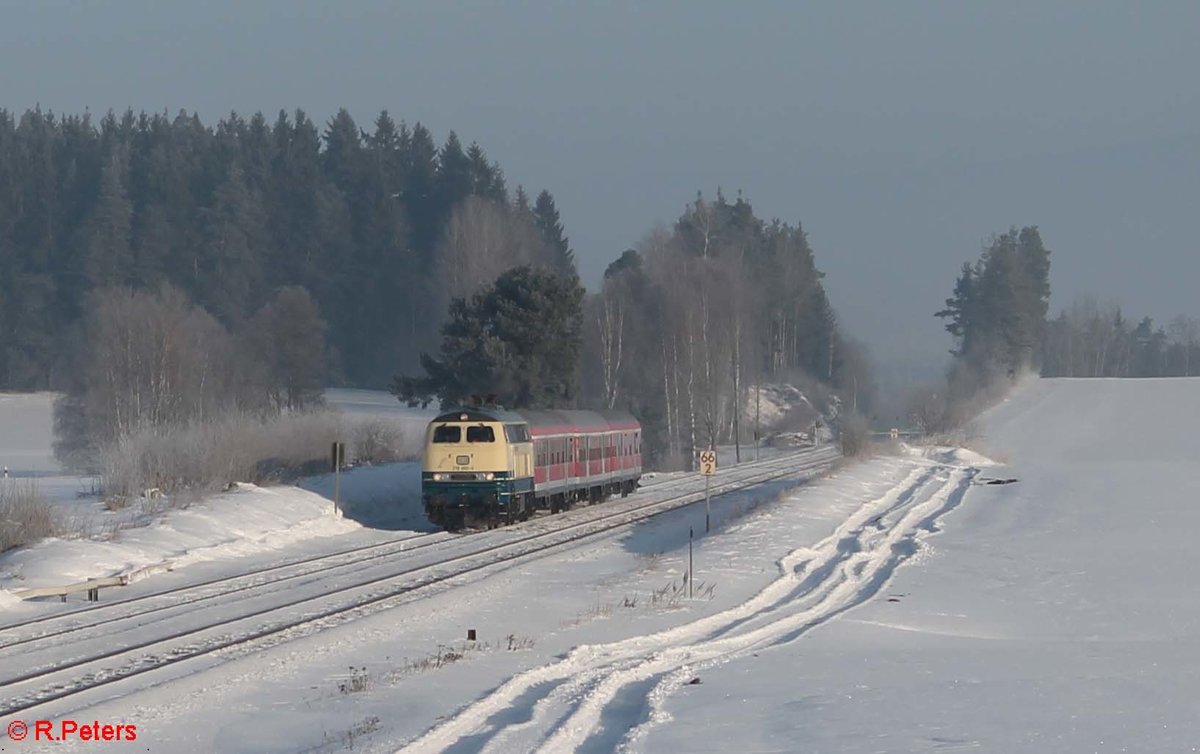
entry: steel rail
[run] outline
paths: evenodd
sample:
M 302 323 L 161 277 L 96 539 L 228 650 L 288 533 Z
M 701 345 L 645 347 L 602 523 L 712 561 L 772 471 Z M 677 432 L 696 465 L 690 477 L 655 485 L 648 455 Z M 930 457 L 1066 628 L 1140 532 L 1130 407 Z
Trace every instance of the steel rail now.
M 239 647 L 339 616 L 350 619 L 391 607 L 390 602 L 435 585 L 521 559 L 535 559 L 558 549 L 667 512 L 684 508 L 703 500 L 703 492 L 692 491 L 611 511 L 605 506 L 590 507 L 561 516 L 562 525 L 388 575 L 199 626 L 1 681 L 0 688 L 8 689 L 76 671 L 70 678 L 10 697 L 0 708 L 0 715 L 12 715 L 112 683 L 234 647 Z M 723 481 L 713 489 L 718 496 L 788 476 L 810 478 L 832 467 L 839 456 L 834 452 L 820 451 L 797 454 L 757 464 L 754 470 Z M 340 597 L 347 601 L 317 609 L 300 617 L 232 633 L 227 629 L 236 624 L 302 605 Z M 116 667 L 97 668 L 85 673 L 83 668 L 151 648 L 159 650 Z M 201 640 L 199 634 L 223 630 L 215 639 Z M 181 639 L 193 640 L 171 650 L 168 645 Z M 412 577 L 423 572 L 434 572 L 412 583 Z M 365 589 L 381 587 L 381 592 L 361 594 Z M 435 572 L 452 565 L 457 566 L 448 572 Z

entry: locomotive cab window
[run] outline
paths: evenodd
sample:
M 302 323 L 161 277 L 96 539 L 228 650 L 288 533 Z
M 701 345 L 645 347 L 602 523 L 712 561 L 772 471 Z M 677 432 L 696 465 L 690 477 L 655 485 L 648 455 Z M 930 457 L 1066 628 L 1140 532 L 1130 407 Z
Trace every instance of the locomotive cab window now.
M 460 442 L 461 434 L 460 426 L 448 425 L 443 425 L 435 428 L 432 440 L 433 443 L 456 443 Z
M 466 439 L 468 443 L 489 443 L 495 441 L 494 429 L 490 426 L 468 426 L 466 433 Z
M 531 438 L 527 426 L 523 425 L 504 425 L 506 437 L 510 443 L 530 442 Z

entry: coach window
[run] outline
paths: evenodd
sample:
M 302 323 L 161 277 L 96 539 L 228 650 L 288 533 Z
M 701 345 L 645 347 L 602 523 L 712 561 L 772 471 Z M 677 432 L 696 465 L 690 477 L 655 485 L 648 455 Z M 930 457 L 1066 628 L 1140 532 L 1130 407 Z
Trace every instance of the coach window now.
M 488 443 L 496 441 L 492 426 L 468 426 L 466 434 L 466 439 L 468 443 Z
M 457 443 L 460 441 L 461 433 L 459 426 L 449 425 L 442 425 L 435 428 L 433 436 L 433 443 Z

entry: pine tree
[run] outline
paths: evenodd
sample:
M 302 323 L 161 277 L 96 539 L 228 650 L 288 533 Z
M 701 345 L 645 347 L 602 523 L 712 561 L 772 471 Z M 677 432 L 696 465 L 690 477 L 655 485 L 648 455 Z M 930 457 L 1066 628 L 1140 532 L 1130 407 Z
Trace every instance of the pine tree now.
M 344 194 L 352 204 L 357 190 L 357 183 L 360 173 L 360 164 L 362 153 L 362 139 L 358 128 L 348 111 L 342 107 L 330 121 L 324 135 L 324 149 L 321 154 L 321 161 L 325 174 Z
M 124 284 L 133 277 L 132 255 L 130 245 L 132 208 L 123 185 L 124 166 L 119 155 L 113 155 L 104 167 L 99 196 L 85 227 L 85 243 L 84 272 L 88 288 L 110 287 Z
M 507 203 L 508 199 L 503 173 L 499 166 L 488 162 L 486 155 L 483 150 L 477 143 L 473 142 L 466 153 L 470 168 L 471 180 L 471 194 L 488 199 L 497 203 Z
M 195 258 L 192 272 L 193 296 L 215 314 L 227 322 L 238 322 L 245 316 L 253 294 L 260 290 L 261 261 L 256 254 L 264 234 L 264 219 L 259 199 L 248 190 L 239 167 L 233 164 L 226 180 L 218 189 L 204 225 L 204 242 L 201 255 Z
M 451 131 L 438 156 L 437 190 L 438 210 L 441 217 L 448 217 L 455 207 L 472 193 L 475 180 L 472 163 L 466 154 L 456 133 Z
M 975 279 L 976 271 L 969 262 L 964 263 L 954 288 L 953 295 L 945 301 L 946 308 L 937 312 L 936 317 L 949 319 L 944 328 L 955 338 L 956 346 L 950 352 L 958 357 L 968 352 L 972 344 L 969 338 L 973 329 L 973 314 L 975 306 Z
M 443 326 L 440 358 L 422 356 L 425 377 L 396 377 L 391 390 L 404 402 L 425 403 L 436 396 L 444 407 L 466 400 L 471 395 L 496 395 L 504 405 L 519 407 L 565 407 L 573 404 L 578 393 L 578 372 L 582 335 L 582 290 L 579 281 L 525 266 L 514 268 L 498 278 L 495 284 L 471 297 L 452 301 L 449 321 Z
M 550 250 L 554 269 L 560 274 L 571 277 L 576 275 L 574 255 L 564 231 L 553 197 L 548 191 L 544 190 L 538 194 L 533 210 L 533 219 L 544 241 Z
M 404 160 L 406 184 L 403 193 L 413 246 L 418 254 L 421 269 L 432 268 L 432 254 L 440 234 L 444 217 L 448 216 L 448 211 L 442 212 L 439 205 L 438 186 L 438 153 L 430 132 L 418 122 L 412 130 Z

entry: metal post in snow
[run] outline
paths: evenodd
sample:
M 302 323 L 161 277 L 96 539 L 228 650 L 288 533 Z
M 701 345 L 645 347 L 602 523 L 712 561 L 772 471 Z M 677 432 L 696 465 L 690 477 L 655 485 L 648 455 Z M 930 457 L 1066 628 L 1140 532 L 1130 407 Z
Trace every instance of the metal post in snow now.
M 331 449 L 331 460 L 332 468 L 335 478 L 333 494 L 333 499 L 335 506 L 335 512 L 340 513 L 340 472 L 341 468 L 344 463 L 344 443 L 338 442 L 333 442 Z
M 754 431 L 755 447 L 755 461 L 759 461 L 760 431 L 760 415 L 761 393 L 761 377 L 760 375 L 759 383 L 756 387 L 755 416 L 755 427 Z
M 705 479 L 705 490 L 706 512 L 706 534 L 710 532 L 710 519 L 711 515 L 710 506 L 710 486 L 711 476 L 706 474 Z
M 339 497 L 340 489 L 340 463 L 335 470 L 334 496 L 335 510 L 336 512 L 340 513 L 340 501 Z
M 694 535 L 693 528 L 689 526 L 689 550 L 688 585 L 689 599 L 692 599 L 693 589 L 694 574 L 693 565 L 693 543 Z

